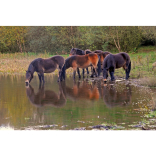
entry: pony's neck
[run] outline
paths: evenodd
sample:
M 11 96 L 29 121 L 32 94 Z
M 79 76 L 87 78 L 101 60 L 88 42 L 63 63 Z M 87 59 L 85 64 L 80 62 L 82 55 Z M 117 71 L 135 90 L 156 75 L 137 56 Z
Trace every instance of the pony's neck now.
M 33 75 L 34 71 L 34 67 L 31 63 L 28 68 L 28 71 L 32 73 Z

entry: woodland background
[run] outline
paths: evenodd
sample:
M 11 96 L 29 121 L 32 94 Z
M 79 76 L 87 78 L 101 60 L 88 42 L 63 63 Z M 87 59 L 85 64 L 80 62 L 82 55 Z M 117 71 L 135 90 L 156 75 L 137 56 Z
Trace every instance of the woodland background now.
M 0 26 L 0 53 L 30 52 L 43 53 L 47 52 L 51 54 L 67 54 L 71 51 L 69 50 L 74 47 L 85 50 L 86 49 L 95 50 L 99 49 L 100 50 L 114 52 L 119 52 L 123 51 L 128 53 L 131 52 L 137 52 L 137 49 L 142 46 L 148 46 L 150 45 L 155 46 L 156 42 L 156 26 Z

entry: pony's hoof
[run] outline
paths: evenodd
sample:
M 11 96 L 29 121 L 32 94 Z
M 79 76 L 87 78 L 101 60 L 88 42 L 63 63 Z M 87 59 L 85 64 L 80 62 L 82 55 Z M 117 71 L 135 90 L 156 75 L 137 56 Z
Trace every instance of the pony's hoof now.
M 89 77 L 93 78 L 95 76 L 92 75 Z

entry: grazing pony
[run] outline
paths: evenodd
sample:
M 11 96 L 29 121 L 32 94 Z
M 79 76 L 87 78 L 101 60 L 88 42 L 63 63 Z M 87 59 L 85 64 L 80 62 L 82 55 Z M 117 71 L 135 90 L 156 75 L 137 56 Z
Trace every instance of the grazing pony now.
M 73 78 L 75 79 L 76 70 L 77 70 L 79 77 L 80 78 L 81 78 L 79 70 L 79 68 L 82 68 L 83 69 L 88 67 L 92 65 L 95 71 L 96 77 L 97 75 L 98 77 L 99 73 L 98 71 L 98 76 L 97 74 L 97 70 L 96 72 L 97 65 L 99 70 L 101 66 L 100 65 L 100 60 L 98 55 L 94 53 L 89 53 L 91 54 L 81 55 L 83 56 L 79 55 L 75 55 L 70 57 L 65 60 L 65 64 L 62 70 L 62 74 L 61 79 L 62 77 L 65 81 L 65 70 L 71 67 L 73 68 Z M 93 76 L 93 71 L 92 74 Z
M 25 82 L 27 86 L 31 81 L 33 77 L 34 72 L 37 72 L 38 74 L 38 76 L 39 78 L 41 84 L 43 80 L 43 84 L 45 82 L 44 79 L 44 73 L 49 73 L 54 72 L 58 67 L 59 71 L 58 81 L 62 81 L 61 79 L 61 75 L 62 69 L 65 63 L 65 59 L 61 56 L 57 55 L 55 56 L 54 56 L 50 58 L 46 59 L 38 58 L 32 61 L 29 66 L 27 71 L 26 72 L 26 78 Z
M 109 72 L 111 77 L 111 81 L 114 81 L 115 80 L 114 76 L 114 72 L 116 68 L 121 68 L 122 66 L 126 73 L 126 81 L 129 77 L 129 76 L 131 68 L 131 62 L 130 58 L 128 54 L 124 52 L 121 52 L 117 54 L 110 54 L 106 56 L 103 62 L 103 76 L 105 83 L 107 80 L 108 74 L 108 70 Z

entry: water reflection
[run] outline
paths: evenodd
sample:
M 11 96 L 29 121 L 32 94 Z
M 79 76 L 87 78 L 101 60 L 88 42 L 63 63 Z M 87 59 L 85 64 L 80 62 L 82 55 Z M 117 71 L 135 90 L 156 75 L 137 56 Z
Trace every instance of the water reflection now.
M 43 129 L 43 127 L 48 127 L 44 129 L 73 129 L 81 127 L 85 127 L 86 129 L 90 129 L 89 126 L 99 125 L 103 123 L 113 123 L 124 126 L 127 129 L 132 129 L 129 125 L 140 122 L 144 119 L 144 115 L 148 113 L 149 108 L 155 104 L 156 104 L 155 95 L 156 90 L 151 90 L 147 88 L 137 86 L 132 84 L 131 81 L 128 86 L 126 81 L 120 82 L 121 81 L 110 84 L 111 83 L 107 82 L 107 86 L 104 86 L 103 81 L 98 79 L 90 79 L 74 83 L 72 77 L 68 77 L 65 82 L 60 83 L 56 83 L 57 79 L 57 76 L 51 77 L 47 77 L 45 86 L 38 89 L 38 85 L 37 81 L 33 81 L 30 87 L 26 89 L 24 83 L 25 77 L 0 76 L 0 121 L 0 127 L 10 127 L 16 129 L 27 129 L 35 127 L 38 129 Z M 45 106 L 50 105 L 49 108 Z
M 79 100 L 92 101 L 96 100 L 96 101 L 98 100 L 100 95 L 99 96 L 99 92 L 97 87 L 94 83 L 94 85 L 90 84 L 85 81 L 81 82 L 77 81 L 79 82 L 74 82 L 74 83 L 73 87 L 68 87 L 64 82 L 65 93 L 67 97 L 74 101 Z
M 124 86 L 123 84 L 121 89 L 118 84 L 117 88 L 116 85 L 112 84 L 106 84 L 108 85 L 104 85 L 103 90 L 103 99 L 107 107 L 112 108 L 110 107 L 120 106 L 127 105 L 131 103 L 131 99 L 132 95 L 131 86 L 129 84 L 125 85 Z
M 57 83 L 59 84 L 59 94 L 58 94 L 52 90 L 46 90 L 44 89 L 44 85 L 40 86 L 38 92 L 36 93 L 35 94 L 34 89 L 30 84 L 27 88 L 26 86 L 26 90 L 27 96 L 32 104 L 39 107 L 43 106 L 48 105 L 56 107 L 63 107 L 66 103 L 66 98 L 62 88 L 61 83 Z

